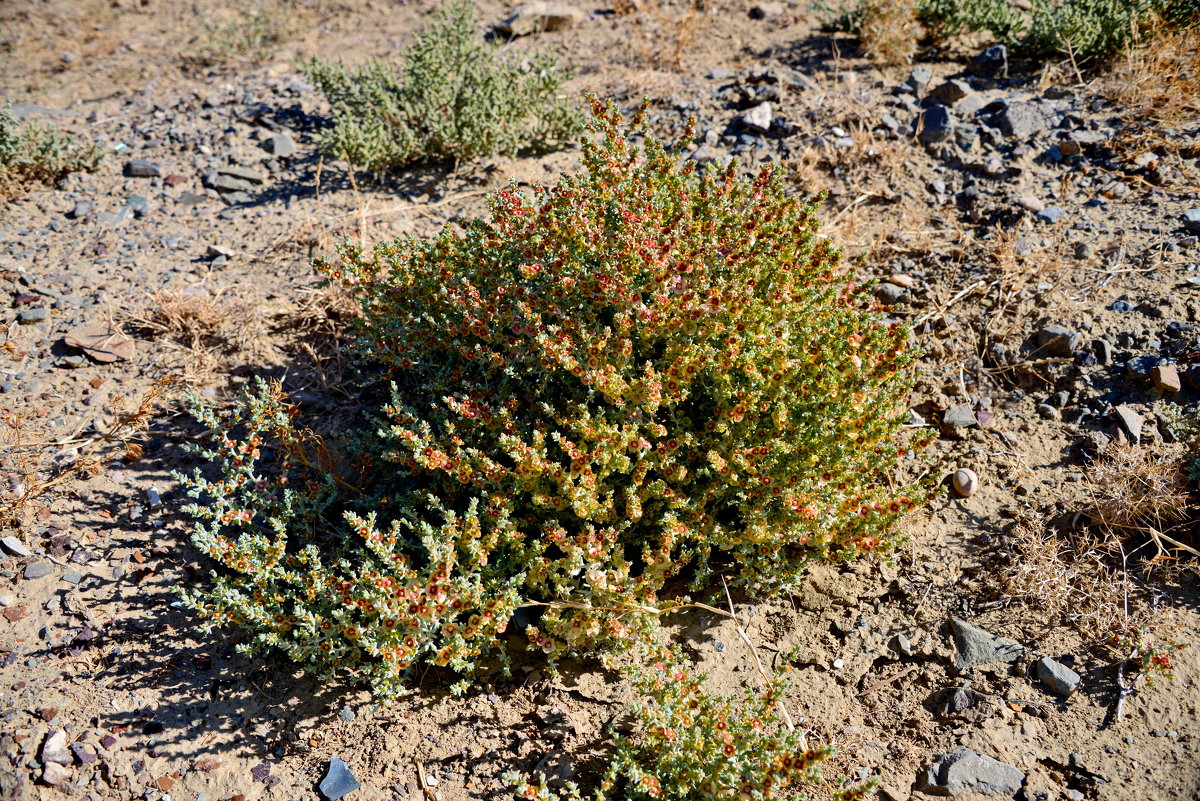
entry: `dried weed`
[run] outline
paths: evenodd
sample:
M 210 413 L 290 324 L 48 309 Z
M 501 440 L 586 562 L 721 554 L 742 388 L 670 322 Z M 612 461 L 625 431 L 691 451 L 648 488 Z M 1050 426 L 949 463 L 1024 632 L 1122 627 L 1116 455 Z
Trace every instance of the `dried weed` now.
M 862 0 L 859 9 L 862 16 L 859 37 L 867 56 L 876 63 L 885 66 L 896 66 L 908 64 L 917 50 L 918 29 L 916 0 Z
M 223 291 L 213 295 L 202 289 L 182 292 L 164 290 L 153 295 L 148 310 L 129 319 L 143 338 L 157 341 L 184 355 L 179 367 L 184 383 L 195 384 L 210 379 L 219 371 L 228 366 L 229 359 L 236 354 L 254 354 L 260 347 L 261 341 L 268 332 L 267 319 L 258 303 L 247 300 L 222 300 Z

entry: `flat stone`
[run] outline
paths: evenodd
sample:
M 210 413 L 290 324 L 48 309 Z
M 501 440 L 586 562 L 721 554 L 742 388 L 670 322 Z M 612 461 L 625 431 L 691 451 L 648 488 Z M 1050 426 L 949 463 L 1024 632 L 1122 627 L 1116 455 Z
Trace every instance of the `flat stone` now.
M 68 570 L 62 577 L 62 581 L 75 585 L 79 584 L 82 580 L 83 576 L 78 570 Z
M 1171 364 L 1160 364 L 1151 369 L 1150 373 L 1150 377 L 1157 389 L 1163 392 L 1174 393 L 1181 391 L 1182 386 L 1179 374 L 1175 365 Z
M 993 125 L 1005 135 L 1017 139 L 1028 139 L 1050 128 L 1054 124 L 1053 114 L 1040 104 L 1024 102 L 1008 103 L 993 119 Z
M 495 26 L 497 31 L 515 37 L 546 31 L 556 31 L 570 28 L 582 22 L 586 15 L 579 9 L 564 3 L 539 1 L 524 4 Z
M 1027 210 L 1034 213 L 1039 212 L 1045 209 L 1044 203 L 1037 197 L 1030 195 L 1026 195 L 1018 199 L 1018 205 Z
M 45 577 L 51 574 L 53 570 L 51 563 L 47 562 L 35 562 L 26 566 L 24 573 L 24 579 L 36 579 Z
M 1045 222 L 1053 224 L 1058 222 L 1067 212 L 1062 208 L 1056 206 L 1043 209 L 1035 214 L 1036 218 Z
M 228 176 L 257 184 L 263 183 L 266 179 L 266 175 L 258 171 L 251 168 L 234 165 L 226 165 L 216 169 L 217 174 Z
M 81 764 L 89 764 L 94 763 L 97 759 L 97 754 L 93 746 L 85 743 L 77 742 L 70 746 L 72 752 Z
M 756 131 L 765 132 L 769 131 L 773 117 L 773 110 L 770 102 L 765 101 L 743 112 L 740 118 L 743 125 L 748 128 Z
M 955 430 L 965 429 L 974 427 L 978 425 L 978 421 L 970 403 L 964 403 L 955 405 L 946 410 L 943 416 L 943 426 L 950 429 Z
M 1060 325 L 1052 325 L 1044 328 L 1038 333 L 1038 340 L 1039 348 L 1043 353 L 1059 357 L 1071 357 L 1079 345 L 1081 338 L 1078 333 Z
M 76 219 L 84 217 L 88 214 L 95 208 L 95 204 L 92 200 L 86 199 L 80 199 L 75 202 L 73 209 L 65 215 L 71 219 Z
M 32 556 L 32 552 L 18 539 L 14 536 L 9 535 L 0 539 L 0 545 L 11 554 L 21 557 L 27 557 Z
M 357 789 L 361 786 L 352 773 L 348 765 L 340 758 L 334 757 L 329 760 L 326 774 L 319 784 L 318 789 L 322 796 L 328 801 L 336 801 L 344 796 Z
M 876 299 L 885 306 L 891 306 L 901 301 L 907 293 L 907 290 L 902 286 L 888 282 L 878 284 L 874 292 Z
M 253 188 L 254 183 L 231 175 L 214 172 L 205 177 L 205 184 L 210 187 L 222 191 L 241 191 Z
M 1020 791 L 1025 781 L 1025 774 L 1015 767 L 978 753 L 960 745 L 945 754 L 939 755 L 928 769 L 919 788 L 928 794 L 951 796 L 967 793 L 1014 796 Z
M 1052 659 L 1045 657 L 1034 663 L 1034 671 L 1036 676 L 1056 694 L 1065 697 L 1069 696 L 1078 689 L 1082 681 L 1081 676 L 1071 669 Z
M 18 314 L 18 319 L 21 324 L 34 324 L 46 321 L 50 318 L 50 309 L 43 307 L 37 307 L 22 310 Z
M 207 201 L 207 196 L 189 191 L 182 192 L 177 200 L 182 206 L 190 207 L 199 205 Z
M 1144 420 L 1141 415 L 1128 406 L 1123 404 L 1114 408 L 1113 412 L 1118 424 L 1135 444 L 1139 442 Z
M 39 759 L 44 763 L 57 763 L 63 765 L 70 765 L 73 757 L 67 747 L 66 734 L 62 729 L 50 734 L 43 743 Z
M 1194 232 L 1200 232 L 1200 208 L 1194 208 L 1186 211 L 1182 216 L 1182 221 L 1186 230 Z
M 915 650 L 912 643 L 908 637 L 902 633 L 896 635 L 889 641 L 888 646 L 891 650 L 899 655 L 910 657 L 914 654 Z
M 919 65 L 912 69 L 908 81 L 909 85 L 913 87 L 915 93 L 919 97 L 923 95 L 933 76 L 932 71 L 929 67 Z
M 960 618 L 952 618 L 953 635 L 956 651 L 956 667 L 960 670 L 981 664 L 996 663 L 1012 663 L 1023 657 L 1026 649 L 1015 641 L 1005 637 L 992 634 Z
M 278 157 L 289 156 L 293 155 L 296 151 L 294 142 L 288 134 L 282 133 L 273 136 L 264 141 L 263 148 L 266 152 Z
M 161 176 L 161 168 L 159 164 L 143 159 L 132 159 L 126 163 L 124 170 L 126 176 L 131 177 L 153 178 Z
M 970 95 L 973 91 L 966 81 L 957 79 L 945 82 L 932 89 L 928 94 L 929 98 L 948 104 L 953 104 Z

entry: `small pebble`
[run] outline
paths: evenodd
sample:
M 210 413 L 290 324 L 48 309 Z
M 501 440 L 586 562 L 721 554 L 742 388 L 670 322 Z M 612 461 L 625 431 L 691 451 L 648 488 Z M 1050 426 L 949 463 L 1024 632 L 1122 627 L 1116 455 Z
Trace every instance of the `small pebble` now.
M 972 470 L 968 468 L 960 468 L 953 474 L 952 481 L 953 488 L 958 495 L 965 498 L 970 497 L 978 491 L 979 485 L 979 479 L 977 474 Z

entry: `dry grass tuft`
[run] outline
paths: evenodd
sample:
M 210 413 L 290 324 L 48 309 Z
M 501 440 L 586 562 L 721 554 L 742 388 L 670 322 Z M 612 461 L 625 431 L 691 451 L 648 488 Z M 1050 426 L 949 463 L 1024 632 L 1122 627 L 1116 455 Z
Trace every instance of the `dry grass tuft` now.
M 867 56 L 876 63 L 885 66 L 896 66 L 908 64 L 917 50 L 918 29 L 916 0 L 862 0 L 859 9 L 862 15 L 859 37 Z
M 1192 497 L 1184 472 L 1182 454 L 1176 450 L 1166 450 L 1155 453 L 1145 448 L 1114 443 L 1105 450 L 1093 465 L 1089 480 L 1094 499 L 1089 515 L 1103 530 L 1110 531 L 1122 539 L 1139 534 L 1149 537 L 1157 546 L 1159 554 L 1181 551 L 1200 557 L 1200 551 L 1179 540 L 1181 524 L 1189 520 Z
M 1102 91 L 1130 118 L 1143 119 L 1162 125 L 1176 125 L 1195 120 L 1200 114 L 1200 28 L 1158 31 L 1147 37 L 1146 44 L 1129 52 L 1122 60 L 1116 63 L 1102 84 Z
M 110 401 L 111 417 L 102 429 L 87 437 L 74 436 L 64 441 L 51 441 L 40 437 L 31 415 L 6 411 L 0 421 L 0 453 L 6 454 L 0 474 L 6 478 L 0 494 L 0 529 L 21 532 L 36 512 L 46 508 L 37 502 L 48 493 L 76 477 L 100 473 L 102 461 L 121 455 L 126 461 L 134 461 L 142 455 L 142 447 L 137 441 L 157 412 L 160 405 L 176 382 L 174 376 L 165 376 L 154 383 L 135 404 L 117 396 Z
M 1111 533 L 1095 538 L 1082 531 L 1068 537 L 1047 529 L 1044 523 L 1026 520 L 1019 523 L 1008 535 L 1005 566 L 994 575 L 993 594 L 1005 601 L 1017 601 L 1043 613 L 1042 619 L 1049 625 L 1065 624 L 1074 627 L 1084 636 L 1095 641 L 1107 640 L 1115 633 L 1127 633 L 1151 622 L 1158 612 L 1151 605 L 1150 590 L 1130 576 L 1120 539 Z
M 224 300 L 219 293 L 214 296 L 201 289 L 182 292 L 163 290 L 154 295 L 147 311 L 130 319 L 130 323 L 137 326 L 142 337 L 154 340 L 184 355 L 180 367 L 185 383 L 198 383 L 209 378 L 225 365 L 230 357 L 255 352 L 259 342 L 268 332 L 267 318 L 258 304 L 245 300 Z
M 700 31 L 708 25 L 710 15 L 700 0 L 683 0 L 681 8 L 673 8 L 660 0 L 623 0 L 618 13 L 628 18 L 632 25 L 638 59 L 644 64 L 653 67 L 682 73 L 688 71 L 688 55 Z

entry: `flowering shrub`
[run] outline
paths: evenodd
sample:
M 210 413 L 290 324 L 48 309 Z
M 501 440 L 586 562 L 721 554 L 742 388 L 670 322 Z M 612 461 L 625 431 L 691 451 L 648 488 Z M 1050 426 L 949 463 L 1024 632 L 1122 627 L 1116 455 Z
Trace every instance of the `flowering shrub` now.
M 784 728 L 775 709 L 788 687 L 778 674 L 764 691 L 747 690 L 741 705 L 701 689 L 705 677 L 695 678 L 684 665 L 659 662 L 647 670 L 633 672 L 633 683 L 641 698 L 633 707 L 642 724 L 639 738 L 613 737 L 617 747 L 594 798 L 598 799 L 662 799 L 666 801 L 749 800 L 805 797 L 796 793 L 806 785 L 822 780 L 818 766 L 833 754 L 831 746 L 809 746 L 803 732 Z M 505 777 L 516 789 L 518 797 L 554 801 L 560 797 L 542 783 L 534 786 L 515 773 Z M 856 801 L 870 797 L 877 780 L 830 792 L 830 797 L 839 801 Z M 577 788 L 568 784 L 562 798 L 579 799 Z
M 1138 672 L 1146 676 L 1148 684 L 1153 685 L 1156 675 L 1170 679 L 1174 678 L 1171 655 L 1186 648 L 1188 643 L 1178 643 L 1172 640 L 1157 643 L 1148 630 L 1144 627 L 1122 635 L 1113 635 L 1112 641 L 1115 648 L 1126 656 L 1127 661 L 1136 667 Z
M 557 93 L 569 75 L 558 68 L 551 57 L 535 56 L 522 65 L 510 65 L 497 58 L 498 47 L 484 41 L 476 28 L 472 3 L 461 0 L 442 3 L 429 24 L 405 53 L 403 70 L 376 59 L 349 70 L 339 62 L 316 59 L 302 67 L 306 75 L 328 98 L 334 111 L 333 126 L 322 139 L 327 151 L 367 170 L 389 170 L 422 159 L 468 159 L 496 153 L 511 154 L 526 148 L 545 147 L 574 136 L 583 128 L 581 111 L 559 100 Z
M 396 690 L 407 668 L 424 658 L 466 672 L 498 639 L 515 608 L 526 604 L 544 612 L 525 633 L 546 654 L 626 643 L 652 628 L 659 612 L 683 602 L 677 592 L 703 590 L 718 572 L 757 591 L 778 591 L 794 585 L 812 559 L 844 560 L 889 548 L 897 520 L 923 499 L 923 488 L 897 485 L 899 405 L 908 386 L 907 330 L 872 311 L 868 295 L 839 272 L 837 251 L 818 235 L 813 205 L 785 194 L 783 180 L 768 168 L 753 178 L 738 178 L 735 167 L 699 172 L 652 140 L 633 148 L 615 110 L 595 103 L 595 136 L 584 144 L 582 173 L 524 196 L 507 189 L 491 197 L 492 218 L 433 238 L 379 244 L 371 254 L 349 244 L 322 270 L 357 293 L 363 311 L 353 356 L 391 392 L 377 422 L 347 440 L 341 465 L 300 429 L 279 392 L 262 387 L 228 420 L 200 412 L 221 441 L 206 454 L 224 467 L 221 480 L 187 479 L 199 503 L 196 542 L 226 567 L 210 591 L 185 596 L 208 621 L 244 625 L 256 634 L 252 647 L 275 646 L 326 671 L 340 666 L 361 669 L 384 694 Z

